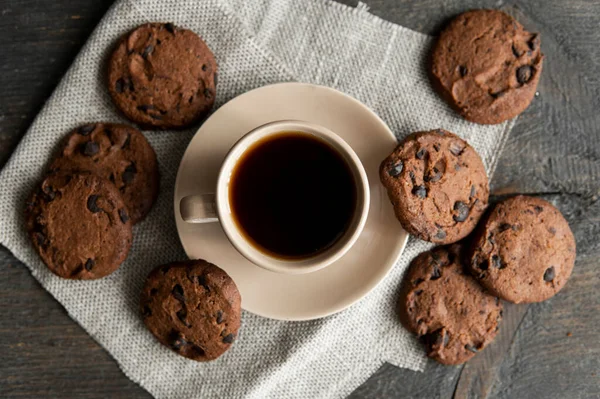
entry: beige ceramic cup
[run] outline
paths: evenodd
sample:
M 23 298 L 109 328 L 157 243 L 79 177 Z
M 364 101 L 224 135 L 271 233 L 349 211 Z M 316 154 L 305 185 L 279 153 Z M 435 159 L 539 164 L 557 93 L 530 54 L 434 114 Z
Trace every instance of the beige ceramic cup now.
M 221 167 L 214 193 L 200 193 L 182 198 L 180 204 L 181 219 L 189 223 L 202 223 L 219 222 L 232 245 L 245 257 L 256 265 L 275 272 L 291 274 L 299 274 L 312 272 L 324 268 L 342 257 L 352 246 L 360 235 L 366 221 L 370 204 L 370 193 L 367 175 L 359 158 L 349 145 L 336 134 L 321 126 L 301 121 L 283 120 L 269 123 L 256 128 L 245 135 L 230 149 Z M 328 144 L 342 156 L 351 170 L 355 182 L 356 192 L 356 208 L 348 228 L 332 247 L 311 257 L 296 259 L 281 259 L 263 252 L 248 241 L 239 229 L 232 216 L 229 200 L 229 185 L 231 175 L 238 161 L 248 148 L 258 141 L 281 132 L 299 132 L 316 137 Z

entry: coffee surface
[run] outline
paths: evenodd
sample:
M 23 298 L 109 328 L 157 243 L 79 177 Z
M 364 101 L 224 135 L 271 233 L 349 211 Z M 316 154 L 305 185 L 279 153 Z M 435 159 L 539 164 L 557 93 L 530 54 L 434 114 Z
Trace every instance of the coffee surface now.
M 356 185 L 351 171 L 346 162 L 338 152 L 322 140 L 302 132 L 283 132 L 254 143 L 244 154 L 235 166 L 230 180 L 229 199 L 234 220 L 247 239 L 263 252 L 279 258 L 303 258 L 315 255 L 329 248 L 344 234 L 350 223 L 356 207 Z

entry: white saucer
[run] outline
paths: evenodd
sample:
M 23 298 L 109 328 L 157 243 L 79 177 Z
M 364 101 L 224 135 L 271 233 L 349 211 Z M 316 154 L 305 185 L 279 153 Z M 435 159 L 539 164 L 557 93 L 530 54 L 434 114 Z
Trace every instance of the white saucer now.
M 390 153 L 397 143 L 393 134 L 384 122 L 368 108 L 353 98 L 331 88 L 299 83 L 281 83 L 256 89 L 239 96 L 221 107 L 203 124 L 191 141 L 181 161 L 175 185 L 174 201 L 176 224 L 183 247 L 189 257 L 205 259 L 223 268 L 235 281 L 241 293 L 243 309 L 265 317 L 284 320 L 309 320 L 331 315 L 348 307 L 369 293 L 388 273 L 398 260 L 405 246 L 408 236 L 394 216 L 392 207 L 379 180 L 378 171 L 380 162 Z M 182 220 L 179 211 L 179 204 L 182 197 L 193 194 L 210 193 L 214 191 L 219 168 L 228 151 L 237 140 L 250 130 L 265 123 L 284 119 L 302 120 L 322 125 L 341 136 L 354 150 L 361 159 L 368 176 L 371 193 L 370 211 L 364 230 L 354 246 L 341 259 L 320 271 L 299 275 L 287 275 L 271 272 L 254 265 L 236 251 L 226 237 L 219 223 L 189 224 Z

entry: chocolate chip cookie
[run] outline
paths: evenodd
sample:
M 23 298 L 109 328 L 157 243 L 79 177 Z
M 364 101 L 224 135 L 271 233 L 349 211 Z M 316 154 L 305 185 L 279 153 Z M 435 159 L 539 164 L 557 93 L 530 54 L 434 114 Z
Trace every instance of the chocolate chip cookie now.
M 567 222 L 559 211 L 549 203 L 539 198 L 524 196 L 518 196 L 506 200 L 496 205 L 477 230 L 469 257 L 471 273 L 491 292 L 510 302 L 518 303 L 541 302 L 553 296 L 566 284 L 573 269 L 576 255 L 576 246 L 574 238 Z
M 462 14 L 455 18 L 442 33 L 433 49 L 432 58 L 432 77 L 434 84 L 448 102 L 452 106 L 467 120 L 483 124 L 496 124 L 515 117 L 526 109 L 534 97 L 542 69 L 543 57 L 540 48 L 540 34 L 527 32 L 513 17 L 497 10 L 474 10 Z
M 131 120 L 145 127 L 163 129 L 186 127 L 197 122 L 207 115 L 213 106 L 216 92 L 217 65 L 213 54 L 202 39 L 190 30 L 179 28 L 170 23 L 149 23 L 140 26 L 129 33 L 122 39 L 109 61 L 108 82 L 110 95 L 118 108 Z
M 405 230 L 423 240 L 444 244 L 456 242 L 469 234 L 475 227 L 487 205 L 489 193 L 488 179 L 481 158 L 468 143 L 452 133 L 440 129 L 431 131 L 414 133 L 406 137 L 382 163 L 380 167 L 380 178 L 387 191 L 397 217 Z
M 438 247 L 417 256 L 411 263 L 403 280 L 399 303 L 399 312 L 403 325 L 421 338 L 426 347 L 428 356 L 444 364 L 457 364 L 464 363 L 488 345 L 496 335 L 502 315 L 502 306 L 499 299 L 486 292 L 469 273 L 464 271 L 461 261 L 461 244 L 455 244 L 451 246 Z
M 83 171 L 91 172 L 111 181 L 119 189 L 128 210 L 128 214 L 133 224 L 137 223 L 143 219 L 150 210 L 158 195 L 159 183 L 158 167 L 155 152 L 142 133 L 136 129 L 126 125 L 102 123 L 84 125 L 76 129 L 66 137 L 63 147 L 58 155 L 51 164 L 50 170 L 66 172 Z
M 132 243 L 132 228 L 125 205 L 117 188 L 107 180 L 92 174 L 71 174 L 62 173 L 48 175 L 31 196 L 26 207 L 26 227 L 33 245 L 49 269 L 58 276 L 70 279 L 97 279 L 113 273 L 126 258 Z
M 224 270 L 204 260 L 188 260 L 157 267 L 149 274 L 141 296 L 141 310 L 146 326 L 160 342 L 182 356 L 199 361 L 206 361 L 216 359 L 230 348 L 236 338 L 241 322 L 241 297 L 234 282 Z

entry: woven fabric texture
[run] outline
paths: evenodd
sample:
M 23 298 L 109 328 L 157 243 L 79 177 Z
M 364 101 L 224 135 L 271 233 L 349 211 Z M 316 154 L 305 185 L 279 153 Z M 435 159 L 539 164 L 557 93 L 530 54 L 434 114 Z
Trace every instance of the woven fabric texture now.
M 248 90 L 282 81 L 303 81 L 332 87 L 353 96 L 373 109 L 400 138 L 413 131 L 441 127 L 459 134 L 477 148 L 490 174 L 513 122 L 488 127 L 463 121 L 431 90 L 426 71 L 426 57 L 432 38 L 372 16 L 362 2 L 355 9 L 325 0 L 119 0 L 100 23 L 0 174 L 0 242 L 31 269 L 32 274 L 65 308 L 70 315 L 115 358 L 126 375 L 158 398 L 226 397 L 239 398 L 289 398 L 344 397 L 363 382 L 385 362 L 416 370 L 423 370 L 427 359 L 417 341 L 399 325 L 394 310 L 398 286 L 406 266 L 415 255 L 431 246 L 412 238 L 399 262 L 383 283 L 357 304 L 336 315 L 310 322 L 285 322 L 266 319 L 244 312 L 241 333 L 231 350 L 215 362 L 203 364 L 184 359 L 158 344 L 145 328 L 138 312 L 138 297 L 146 275 L 158 264 L 185 258 L 175 227 L 172 200 L 176 170 L 186 147 L 197 128 L 175 132 L 143 132 L 157 151 L 161 175 L 161 192 L 156 205 L 145 221 L 134 227 L 134 244 L 127 260 L 116 273 L 97 281 L 66 281 L 51 274 L 34 251 L 24 230 L 23 212 L 26 198 L 40 178 L 61 137 L 83 122 L 102 121 L 125 122 L 112 105 L 105 86 L 105 66 L 109 51 L 121 35 L 139 24 L 151 21 L 171 22 L 199 33 L 214 52 L 220 68 L 216 107 Z

